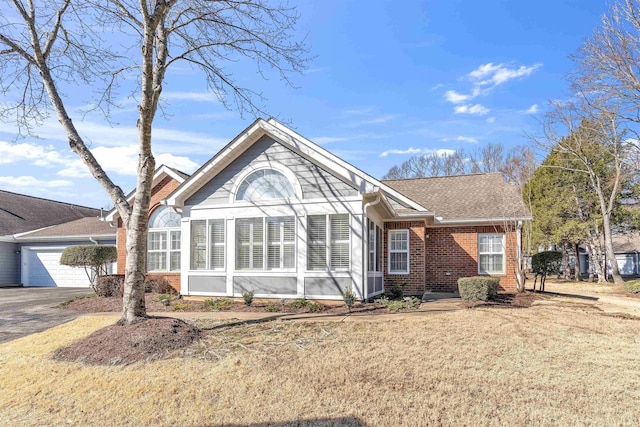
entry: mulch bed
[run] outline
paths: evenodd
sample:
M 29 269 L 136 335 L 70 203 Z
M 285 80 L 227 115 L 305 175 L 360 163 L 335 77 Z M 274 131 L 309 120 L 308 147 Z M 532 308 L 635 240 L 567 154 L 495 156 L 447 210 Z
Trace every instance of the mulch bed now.
M 122 312 L 122 297 L 92 297 L 74 300 L 64 305 L 63 309 L 84 313 L 117 312 Z M 298 314 L 311 312 L 307 307 L 293 307 L 288 305 L 296 300 L 288 299 L 284 307 L 278 302 L 255 301 L 251 306 L 247 306 L 243 302 L 231 300 L 229 304 L 222 307 L 216 311 L 253 312 L 266 313 L 265 308 L 269 305 L 277 304 L 279 310 L 272 314 Z M 201 312 L 211 312 L 201 301 L 185 300 L 177 300 L 171 301 L 170 306 L 166 307 L 160 302 L 157 294 L 145 294 L 146 312 L 173 312 L 178 311 Z M 373 312 L 378 313 L 388 313 L 392 312 L 377 303 L 355 303 L 350 312 L 355 313 Z M 332 305 L 319 304 L 318 312 L 335 315 L 345 315 L 349 313 L 348 308 L 343 303 Z M 188 309 L 174 310 L 175 304 L 189 304 Z
M 170 318 L 153 317 L 131 325 L 114 325 L 103 328 L 82 339 L 55 351 L 53 356 L 54 360 L 63 361 L 80 362 L 90 365 L 126 365 L 141 361 L 149 361 L 165 358 L 173 351 L 187 347 L 200 338 L 202 333 L 198 328 L 179 319 Z
M 461 302 L 461 305 L 466 308 L 486 307 L 509 308 L 524 308 L 531 307 L 535 300 L 543 298 L 541 295 L 531 292 L 526 292 L 522 293 L 507 293 L 499 294 L 497 298 L 485 302 L 481 301 L 477 302 Z

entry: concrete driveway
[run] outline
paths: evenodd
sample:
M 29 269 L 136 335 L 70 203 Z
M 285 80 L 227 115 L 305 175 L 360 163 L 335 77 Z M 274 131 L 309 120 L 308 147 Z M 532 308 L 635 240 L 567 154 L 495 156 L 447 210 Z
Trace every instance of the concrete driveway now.
M 53 308 L 58 304 L 68 299 L 79 295 L 90 294 L 92 290 L 85 288 L 27 288 L 17 287 L 9 288 L 3 286 L 0 290 L 0 343 L 8 341 L 27 335 L 45 330 L 76 318 L 78 314 L 64 310 Z

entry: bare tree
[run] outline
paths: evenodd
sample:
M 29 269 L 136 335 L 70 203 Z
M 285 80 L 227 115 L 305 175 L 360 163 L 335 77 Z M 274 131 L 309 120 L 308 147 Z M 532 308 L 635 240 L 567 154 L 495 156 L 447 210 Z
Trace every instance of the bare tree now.
M 146 272 L 146 239 L 151 188 L 155 162 L 152 151 L 153 122 L 158 110 L 167 70 L 177 62 L 186 62 L 203 73 L 208 86 L 225 104 L 253 114 L 263 112 L 260 94 L 238 84 L 225 65 L 234 60 L 249 60 L 261 72 L 274 69 L 286 83 L 290 73 L 303 71 L 308 61 L 304 42 L 291 41 L 297 18 L 296 10 L 284 4 L 273 5 L 266 0 L 160 0 L 156 1 L 138 0 L 10 0 L 0 16 L 0 89 L 8 102 L 0 112 L 1 117 L 15 119 L 23 132 L 32 132 L 34 124 L 53 112 L 66 133 L 71 150 L 78 154 L 94 177 L 110 196 L 126 228 L 126 274 L 121 323 L 133 323 L 146 318 L 143 284 Z M 132 77 L 137 81 L 138 114 L 137 119 L 139 158 L 135 196 L 132 204 L 128 203 L 123 192 L 108 176 L 95 158 L 75 126 L 62 88 L 66 85 L 84 85 L 89 94 L 101 87 L 97 107 L 108 113 L 123 79 Z
M 629 145 L 628 156 L 637 160 L 640 155 L 640 146 L 637 142 L 638 137 L 637 124 L 640 124 L 640 69 L 638 65 L 640 61 L 640 0 L 618 0 L 613 3 L 608 11 L 602 18 L 601 23 L 595 30 L 592 36 L 585 41 L 573 59 L 577 66 L 577 71 L 570 76 L 573 90 L 587 101 L 593 110 L 604 111 L 603 115 L 615 114 L 620 122 L 626 123 L 627 132 L 635 133 L 636 143 Z M 640 171 L 640 165 L 637 161 L 632 164 L 636 172 Z
M 553 108 L 545 117 L 544 126 L 544 138 L 541 142 L 548 148 L 563 154 L 564 162 L 554 166 L 575 173 L 584 174 L 589 178 L 590 190 L 596 194 L 602 219 L 602 231 L 606 256 L 612 267 L 612 274 L 615 284 L 624 282 L 619 273 L 612 242 L 612 220 L 617 199 L 630 172 L 628 161 L 628 155 L 630 144 L 625 136 L 625 132 L 620 126 L 617 114 L 609 112 L 608 108 L 592 108 L 592 102 L 580 99 L 576 102 L 554 103 Z M 606 269 L 602 272 L 606 275 Z

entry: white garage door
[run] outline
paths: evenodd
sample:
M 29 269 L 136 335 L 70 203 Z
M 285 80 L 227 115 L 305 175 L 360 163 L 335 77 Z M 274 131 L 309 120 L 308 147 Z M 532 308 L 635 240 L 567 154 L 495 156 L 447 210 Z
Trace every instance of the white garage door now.
M 60 264 L 60 258 L 64 248 L 29 248 L 29 249 L 22 247 L 22 282 L 24 286 L 75 287 L 89 287 L 90 283 L 83 268 L 79 268 L 66 266 Z

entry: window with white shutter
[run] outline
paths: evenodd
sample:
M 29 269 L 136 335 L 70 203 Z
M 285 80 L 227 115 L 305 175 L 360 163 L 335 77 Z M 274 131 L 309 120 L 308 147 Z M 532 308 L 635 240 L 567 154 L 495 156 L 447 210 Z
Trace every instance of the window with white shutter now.
M 348 270 L 350 266 L 350 218 L 348 214 L 339 214 L 335 215 L 309 215 L 307 221 L 307 269 L 314 271 L 324 271 L 329 270 L 333 271 Z
M 350 235 L 349 214 L 342 214 L 340 215 L 330 215 L 331 242 L 330 249 L 330 270 L 332 271 L 349 269 L 350 256 Z
M 209 220 L 209 270 L 219 270 L 224 269 L 225 265 L 225 219 L 216 219 L 214 220 Z
M 310 215 L 307 219 L 307 269 L 312 271 L 325 270 L 327 269 L 327 224 L 326 215 Z
M 390 274 L 409 274 L 409 230 L 389 230 L 388 237 L 388 251 L 389 261 L 388 270 Z
M 295 267 L 295 221 L 294 217 L 276 217 L 276 218 L 266 218 L 267 242 L 267 270 L 274 270 L 291 269 Z
M 244 218 L 236 220 L 236 270 L 259 270 L 263 269 L 264 261 L 264 250 L 263 246 L 264 238 L 263 218 Z
M 207 237 L 206 228 L 206 220 L 192 220 L 190 226 L 191 224 L 190 247 L 191 245 L 190 260 L 190 266 L 191 270 L 206 270 L 206 252 L 207 246 L 206 241 Z

